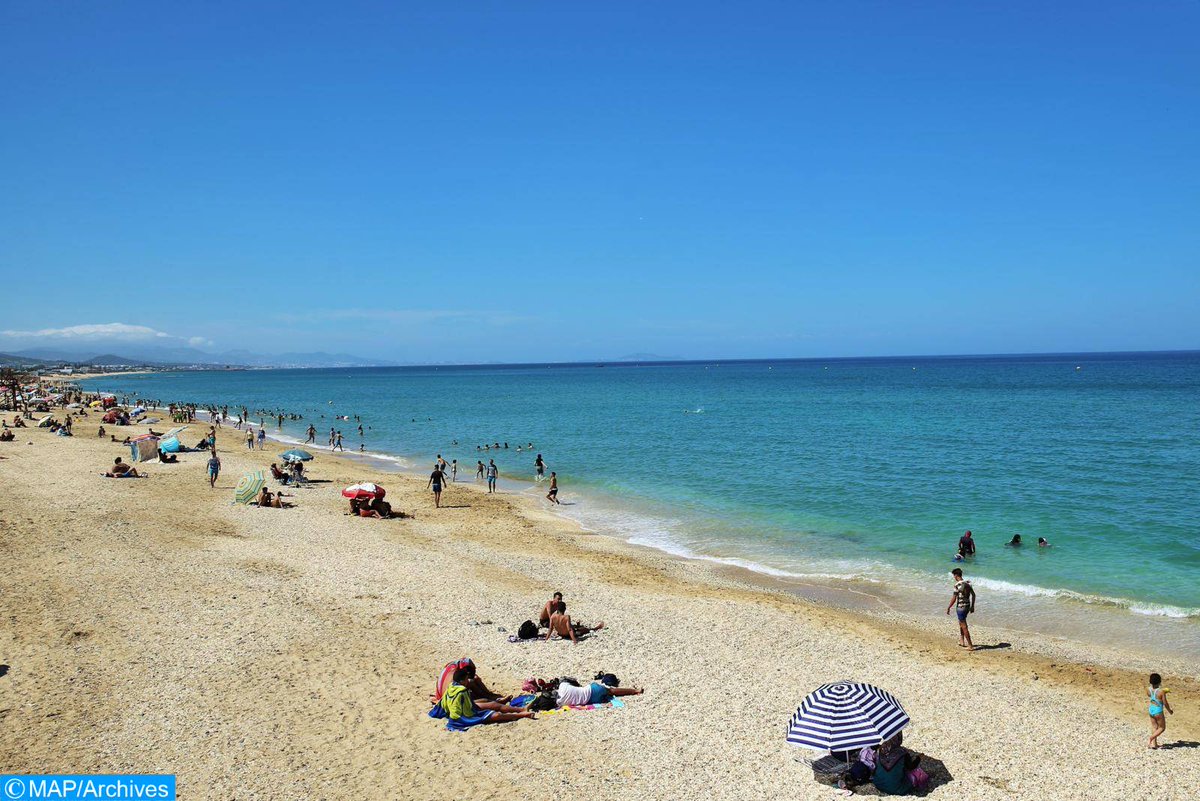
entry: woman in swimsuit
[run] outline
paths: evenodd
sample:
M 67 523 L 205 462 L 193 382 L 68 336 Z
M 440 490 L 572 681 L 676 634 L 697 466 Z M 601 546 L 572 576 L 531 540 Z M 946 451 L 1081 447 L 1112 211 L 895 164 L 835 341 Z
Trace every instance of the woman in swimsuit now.
M 1166 723 L 1164 711 L 1173 715 L 1173 711 L 1166 697 L 1168 690 L 1161 687 L 1161 676 L 1154 672 L 1149 678 L 1150 685 L 1148 690 L 1149 700 L 1148 711 L 1151 721 L 1151 733 L 1148 743 L 1149 748 L 1156 749 L 1160 747 L 1157 739 L 1166 731 Z

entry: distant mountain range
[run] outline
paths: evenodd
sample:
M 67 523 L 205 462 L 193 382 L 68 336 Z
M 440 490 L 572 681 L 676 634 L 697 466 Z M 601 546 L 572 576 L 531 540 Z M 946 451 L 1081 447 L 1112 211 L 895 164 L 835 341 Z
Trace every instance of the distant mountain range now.
M 304 367 L 394 366 L 394 362 L 369 359 L 348 354 L 333 354 L 321 352 L 292 352 L 275 355 L 259 354 L 244 350 L 233 350 L 213 353 L 186 347 L 121 345 L 121 352 L 98 352 L 97 347 L 89 350 L 78 349 L 32 348 L 0 355 L 0 363 L 28 363 L 32 361 L 42 362 L 76 364 L 175 366 Z

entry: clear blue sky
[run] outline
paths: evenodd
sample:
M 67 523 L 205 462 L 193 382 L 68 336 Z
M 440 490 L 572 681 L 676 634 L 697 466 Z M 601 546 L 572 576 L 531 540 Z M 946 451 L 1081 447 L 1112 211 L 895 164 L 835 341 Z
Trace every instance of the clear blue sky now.
M 221 348 L 349 351 L 410 361 L 609 359 L 635 350 L 698 358 L 1200 348 L 1200 6 L 1193 2 L 774 2 L 200 3 L 5 3 L 0 35 L 0 330 L 0 348 L 64 342 L 63 333 L 26 333 L 94 324 L 136 325 Z

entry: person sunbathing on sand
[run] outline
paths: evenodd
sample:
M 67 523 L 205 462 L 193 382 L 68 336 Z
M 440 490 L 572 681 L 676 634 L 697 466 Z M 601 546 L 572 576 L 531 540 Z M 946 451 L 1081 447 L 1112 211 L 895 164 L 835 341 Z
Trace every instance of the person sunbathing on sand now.
M 475 664 L 471 660 L 467 659 L 461 662 L 455 673 L 455 682 L 459 683 L 469 691 L 471 698 L 479 708 L 503 711 L 508 707 L 508 703 L 513 699 L 513 695 L 502 696 L 489 689 L 478 675 Z
M 138 477 L 139 475 L 136 469 L 129 465 L 123 462 L 121 457 L 116 457 L 112 468 L 103 475 L 106 477 Z
M 283 492 L 275 493 L 271 493 L 265 485 L 262 489 L 258 498 L 258 504 L 260 508 L 292 508 L 295 504 L 283 502 L 280 498 L 289 496 L 285 496 Z
M 549 629 L 545 639 L 549 641 L 556 632 L 563 639 L 569 639 L 574 643 L 578 643 L 578 636 L 601 630 L 605 626 L 602 621 L 595 626 L 591 627 L 573 621 L 566 613 L 566 606 L 564 602 L 558 601 L 549 619 Z
M 540 613 L 538 624 L 539 628 L 545 628 L 549 626 L 551 617 L 555 610 L 557 604 L 562 603 L 565 612 L 565 603 L 563 603 L 563 597 L 562 593 L 556 591 L 550 600 L 545 603 Z
M 634 687 L 628 688 L 610 687 L 598 681 L 593 681 L 587 686 L 581 686 L 575 680 L 568 677 L 562 677 L 556 691 L 556 699 L 559 707 L 570 706 L 585 706 L 591 704 L 602 704 L 610 702 L 613 697 L 639 695 L 644 693 L 644 689 Z
M 469 687 L 472 677 L 469 672 L 472 668 L 460 667 L 453 674 L 452 683 L 439 702 L 448 717 L 452 720 L 466 720 L 475 723 L 496 723 L 513 721 L 525 718 L 535 719 L 535 712 L 496 702 L 473 700 Z

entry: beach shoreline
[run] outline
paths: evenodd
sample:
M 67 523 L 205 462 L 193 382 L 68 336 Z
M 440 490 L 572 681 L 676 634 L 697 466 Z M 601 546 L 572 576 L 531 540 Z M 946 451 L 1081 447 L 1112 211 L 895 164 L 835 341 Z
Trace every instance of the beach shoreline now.
M 828 604 L 860 614 L 870 614 L 920 630 L 940 631 L 942 623 L 939 611 L 950 593 L 949 569 L 961 565 L 981 593 L 981 603 L 994 627 L 1031 644 L 1048 643 L 1042 650 L 1061 657 L 1064 651 L 1078 653 L 1076 659 L 1099 659 L 1112 666 L 1126 665 L 1134 654 L 1142 664 L 1169 664 L 1190 670 L 1196 656 L 1200 624 L 1195 620 L 1135 612 L 1131 600 L 1120 605 L 1104 603 L 1104 599 L 1083 599 L 1071 591 L 1036 588 L 1026 595 L 974 574 L 971 560 L 962 565 L 945 564 L 945 589 L 898 573 L 893 577 L 875 578 L 792 574 L 749 561 L 734 552 L 727 555 L 698 553 L 672 547 L 671 543 L 651 544 L 612 529 L 604 515 L 584 523 L 573 506 L 552 509 L 575 524 L 635 547 L 679 559 L 711 563 L 718 573 L 732 576 L 752 586 L 789 592 L 817 603 Z M 419 464 L 432 460 L 433 454 L 370 451 L 359 453 L 350 448 L 341 455 L 380 470 L 427 478 Z M 266 429 L 271 440 L 328 453 L 323 444 L 306 445 L 302 436 L 278 431 L 272 419 Z M 512 490 L 541 498 L 534 481 L 502 473 L 500 481 Z M 572 484 L 569 494 L 583 498 L 582 509 L 590 509 L 596 499 L 586 488 L 579 492 Z M 473 475 L 471 463 L 465 459 L 460 472 L 465 477 Z M 606 505 L 621 504 L 622 498 L 603 498 Z M 519 453 L 503 450 L 504 457 L 510 460 Z M 486 460 L 496 453 L 482 452 L 476 455 Z M 285 421 L 285 425 L 297 425 L 296 421 Z M 94 382 L 88 389 L 100 389 Z
M 196 797 L 256 794 L 284 798 L 355 786 L 369 797 L 487 797 L 515 791 L 510 773 L 542 770 L 547 746 L 603 756 L 547 790 L 545 797 L 675 798 L 698 793 L 721 798 L 825 796 L 782 737 L 787 715 L 821 680 L 868 679 L 897 693 L 914 719 L 910 745 L 945 761 L 954 780 L 934 789 L 934 796 L 1125 798 L 1133 790 L 1118 765 L 1080 783 L 1048 748 L 1068 739 L 1086 760 L 1145 760 L 1137 654 L 1122 668 L 1069 647 L 977 626 L 977 643 L 1004 646 L 968 655 L 955 647 L 951 626 L 932 632 L 886 616 L 833 609 L 763 586 L 723 567 L 675 558 L 582 530 L 525 493 L 490 496 L 471 485 L 450 486 L 448 508 L 434 511 L 421 478 L 378 472 L 361 462 L 321 452 L 309 472 L 328 483 L 296 492 L 299 509 L 263 510 L 228 505 L 232 483 L 240 471 L 267 465 L 277 449 L 248 451 L 226 431 L 218 441 L 225 470 L 218 490 L 208 490 L 199 454 L 183 454 L 178 465 L 147 464 L 148 480 L 99 479 L 104 464 L 127 449 L 96 437 L 94 415 L 66 439 L 35 429 L 0 452 L 5 545 L 16 568 L 5 577 L 3 614 L 14 623 L 5 644 L 10 673 L 0 691 L 10 727 L 32 733 L 0 750 L 0 761 L 10 770 L 160 768 L 203 790 Z M 650 690 L 618 713 L 502 726 L 493 734 L 453 735 L 423 715 L 439 665 L 464 654 L 473 656 L 490 683 L 509 692 L 527 675 L 585 674 L 604 668 Z M 574 614 L 609 625 L 587 643 L 512 645 L 505 638 L 554 588 L 566 591 Z M 416 514 L 414 520 L 370 521 L 346 517 L 339 487 L 357 480 L 386 481 L 394 506 Z M 1155 754 L 1181 788 L 1199 777 L 1186 750 Z M 737 781 L 714 790 L 706 777 L 714 736 L 729 750 L 722 763 Z M 1194 709 L 1179 701 L 1165 742 L 1200 734 Z M 1177 699 L 1196 697 L 1197 681 L 1162 668 Z M 971 754 L 952 748 L 963 724 L 980 731 Z M 724 725 L 698 734 L 702 718 L 718 710 Z M 359 780 L 334 767 L 341 759 L 362 769 Z M 957 677 L 975 691 L 946 693 Z M 996 725 L 1024 730 L 1015 744 Z M 265 773 L 245 774 L 251 752 Z

